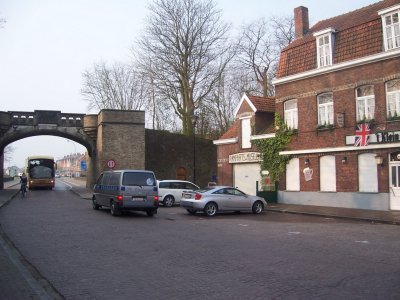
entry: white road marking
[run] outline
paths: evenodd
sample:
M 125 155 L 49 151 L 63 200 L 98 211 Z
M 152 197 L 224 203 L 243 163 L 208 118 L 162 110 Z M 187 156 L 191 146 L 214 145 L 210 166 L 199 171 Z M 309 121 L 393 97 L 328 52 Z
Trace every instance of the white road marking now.
M 249 225 L 247 224 L 237 224 L 240 226 L 247 227 Z
M 61 182 L 69 187 L 69 189 L 72 189 L 72 185 L 71 185 L 66 182 L 62 180 L 61 181 Z
M 288 235 L 297 235 L 301 234 L 301 232 L 288 232 Z
M 369 241 L 364 241 L 366 240 L 362 241 L 354 241 L 357 243 L 369 244 Z

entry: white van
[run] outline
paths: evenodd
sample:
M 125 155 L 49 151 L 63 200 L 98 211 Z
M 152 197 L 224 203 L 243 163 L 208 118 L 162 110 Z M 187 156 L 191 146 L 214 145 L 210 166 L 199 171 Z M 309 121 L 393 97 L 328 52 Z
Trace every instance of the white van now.
M 193 183 L 188 181 L 176 180 L 161 180 L 157 181 L 159 196 L 160 203 L 167 207 L 171 207 L 175 204 L 179 204 L 182 197 L 182 193 L 185 191 L 193 191 L 199 189 L 199 187 Z

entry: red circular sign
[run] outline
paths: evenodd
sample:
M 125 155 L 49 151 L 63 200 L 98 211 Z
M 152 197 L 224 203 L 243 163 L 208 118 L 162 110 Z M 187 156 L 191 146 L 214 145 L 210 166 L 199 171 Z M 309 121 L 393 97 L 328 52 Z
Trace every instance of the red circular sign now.
M 116 166 L 116 162 L 112 159 L 106 161 L 106 166 L 111 169 L 112 169 Z

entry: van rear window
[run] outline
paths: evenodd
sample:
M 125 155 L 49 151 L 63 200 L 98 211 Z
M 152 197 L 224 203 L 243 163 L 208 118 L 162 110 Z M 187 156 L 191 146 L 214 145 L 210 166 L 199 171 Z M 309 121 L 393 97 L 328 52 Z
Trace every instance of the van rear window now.
M 153 186 L 155 185 L 155 181 L 154 176 L 152 173 L 142 172 L 125 172 L 123 176 L 122 185 L 127 186 Z

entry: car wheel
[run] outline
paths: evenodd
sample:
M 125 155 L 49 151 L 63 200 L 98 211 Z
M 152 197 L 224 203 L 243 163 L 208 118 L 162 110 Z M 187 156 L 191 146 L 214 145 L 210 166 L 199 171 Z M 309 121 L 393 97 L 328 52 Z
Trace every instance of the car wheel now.
M 192 209 L 187 209 L 187 212 L 192 215 L 196 214 L 196 210 Z
M 174 198 L 171 196 L 169 195 L 165 197 L 163 201 L 164 206 L 168 207 L 172 207 L 174 203 Z
M 218 210 L 216 203 L 212 202 L 208 203 L 207 203 L 204 209 L 204 212 L 207 216 L 212 217 L 210 216 L 215 216 L 216 212 L 217 214 L 217 208 Z
M 260 214 L 263 210 L 263 205 L 261 201 L 257 201 L 253 204 L 252 208 L 252 212 L 255 214 Z
M 116 203 L 113 200 L 110 206 L 110 212 L 112 216 L 119 216 L 121 213 L 117 207 Z
M 92 206 L 94 210 L 98 210 L 100 206 L 101 205 L 98 205 L 96 200 L 95 197 L 92 197 Z
M 154 213 L 154 211 L 152 210 L 147 210 L 146 212 L 148 217 L 153 217 Z

